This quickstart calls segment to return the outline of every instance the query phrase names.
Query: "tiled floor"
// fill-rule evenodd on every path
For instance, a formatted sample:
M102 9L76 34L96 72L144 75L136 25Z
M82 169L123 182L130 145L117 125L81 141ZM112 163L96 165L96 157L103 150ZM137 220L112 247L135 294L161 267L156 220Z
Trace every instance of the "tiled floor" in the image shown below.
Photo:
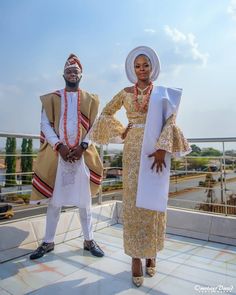
M82 237L56 246L55 251L48 254L40 260L32 262L26 256L4 263L0 265L0 295L18 294L69 295L74 294L91 295L128 294L169 294L173 295L210 294L236 294L236 247L171 235L166 236L165 249L158 254L158 273L154 278L145 277L143 287L137 288L132 285L130 267L130 258L123 253L122 226L117 225L105 228L95 233L95 238L106 252L106 256L102 258L95 258L82 249ZM221 290L221 286L228 289Z

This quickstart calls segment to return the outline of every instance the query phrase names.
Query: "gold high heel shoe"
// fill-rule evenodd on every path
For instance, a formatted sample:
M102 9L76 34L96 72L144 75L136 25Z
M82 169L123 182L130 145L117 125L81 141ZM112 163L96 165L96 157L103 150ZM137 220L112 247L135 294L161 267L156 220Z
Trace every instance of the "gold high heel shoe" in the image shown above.
M155 275L156 271L156 265L152 266L148 266L153 263L151 262L154 260L154 264L156 264L156 263L155 259L150 259L146 259L146 274L147 274L151 277L153 277Z
M136 285L136 287L139 287L143 284L144 278L143 276L139 277L134 277L133 275L133 279L132 277L134 285Z
M142 263L140 260L140 272L141 276L135 276L133 275L134 271L133 272L134 266L134 258L132 258L132 280L134 284L136 287L140 287L143 283L144 279L143 274Z

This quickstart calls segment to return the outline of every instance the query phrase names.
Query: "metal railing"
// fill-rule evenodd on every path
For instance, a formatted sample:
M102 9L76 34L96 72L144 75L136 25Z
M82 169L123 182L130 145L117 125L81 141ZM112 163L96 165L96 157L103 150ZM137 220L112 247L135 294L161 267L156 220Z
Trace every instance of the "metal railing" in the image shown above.
M189 142L201 144L206 143L221 143L222 156L212 157L201 157L188 156L180 160L181 166L181 170L175 167L171 170L170 187L170 196L168 205L172 207L183 208L190 210L200 210L209 211L215 213L232 214L236 215L236 187L236 172L234 176L234 167L236 167L236 157L226 155L225 145L229 143L236 143L236 137L229 137L225 138L188 138ZM31 190L31 186L22 185L20 178L24 175L32 175L33 172L23 172L19 171L15 173L5 173L2 168L2 173L0 170L0 200L8 201L10 195L17 195L30 194ZM213 172L191 169L189 164L191 160L200 158L207 159L211 162L215 162L218 171ZM12 133L6 133L0 132L0 138L4 139L8 137L16 138L18 140L23 138L37 140L41 137L37 135ZM3 178L9 175L14 175L18 177L16 185L11 188L5 188ZM10 156L14 156L18 158L18 160L22 157L36 157L38 154L23 154L19 153L11 155L3 152L0 156L0 161L6 157ZM121 180L113 179L104 179L103 186L114 185L121 182ZM97 198L98 204L102 204L104 193L101 188ZM103 162L105 158L111 156L104 153L103 145L100 148L100 156ZM207 175L213 179L215 184L206 181ZM230 160L232 163L230 170L226 162ZM112 167L108 167L105 169L111 169ZM113 167L117 169L122 167Z

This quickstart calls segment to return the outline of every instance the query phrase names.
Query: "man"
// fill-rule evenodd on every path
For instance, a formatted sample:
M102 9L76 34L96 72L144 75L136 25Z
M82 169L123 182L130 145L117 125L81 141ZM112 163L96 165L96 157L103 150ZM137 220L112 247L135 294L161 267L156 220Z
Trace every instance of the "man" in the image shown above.
M64 71L65 89L60 90L40 97L42 103L41 126L41 144L37 159L32 185L31 204L37 204L48 203L46 222L46 233L42 244L30 255L30 259L37 259L54 249L54 240L56 229L62 206L75 206L79 207L80 220L84 236L84 249L90 251L92 255L99 257L105 256L102 250L93 239L92 227L91 204L91 196L96 194L101 183L103 167L94 145L90 144L89 137L89 132L93 124L98 111L99 100L97 96L88 93L80 89L79 85L82 75L82 67L77 55L71 54L65 64Z

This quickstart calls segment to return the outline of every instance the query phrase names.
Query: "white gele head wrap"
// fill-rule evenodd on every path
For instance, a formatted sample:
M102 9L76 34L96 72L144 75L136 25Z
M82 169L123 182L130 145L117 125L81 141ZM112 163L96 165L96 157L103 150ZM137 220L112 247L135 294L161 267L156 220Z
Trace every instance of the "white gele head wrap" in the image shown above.
M125 66L126 74L129 81L134 84L137 82L137 77L135 73L134 62L137 56L142 55L146 55L149 59L151 63L152 70L151 72L150 79L151 81L155 81L158 77L160 72L160 62L159 58L157 54L152 48L145 46L140 46L135 48L128 54L128 55L126 59Z
M71 68L75 67L79 69L82 74L82 66L78 57L74 54L70 54L70 55L67 60L64 67L64 71L69 68Z

